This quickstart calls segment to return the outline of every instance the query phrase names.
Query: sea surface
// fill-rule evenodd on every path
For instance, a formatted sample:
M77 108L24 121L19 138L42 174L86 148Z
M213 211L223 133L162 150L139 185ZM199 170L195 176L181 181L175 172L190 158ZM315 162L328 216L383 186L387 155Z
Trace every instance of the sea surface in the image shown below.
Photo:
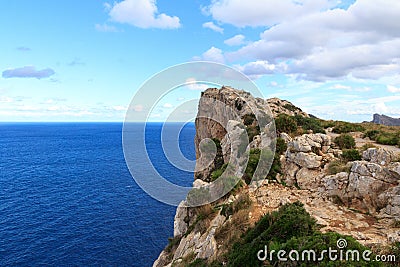
M173 236L173 219L176 208L159 202L147 195L135 182L131 176L125 162L122 147L122 123L0 123L0 266L150 266L168 242L168 237ZM191 186L193 179L193 173L185 171L180 171L170 164L163 153L160 138L162 123L151 123L146 126L146 142L152 143L147 147L156 168L161 175L166 174L170 180L180 185ZM195 129L193 124L186 124L179 136L179 144L185 156L192 160L195 158L194 141ZM173 127L182 127L178 123Z

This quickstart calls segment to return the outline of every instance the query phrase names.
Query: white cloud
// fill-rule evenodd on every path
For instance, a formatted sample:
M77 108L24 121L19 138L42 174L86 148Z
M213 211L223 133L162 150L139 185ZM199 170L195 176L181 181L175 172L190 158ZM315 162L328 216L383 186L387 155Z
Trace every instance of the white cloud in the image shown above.
M158 15L158 11L155 0L124 0L114 4L111 9L109 13L111 20L120 23L124 23L132 25L141 28L160 28L169 29L178 28L181 26L179 17L174 16L170 16L163 13L159 14Z
M194 78L189 78L186 80L185 87L186 87L190 89L190 90L194 90L203 91L210 87L211 86L206 84L198 81Z
M12 98L4 96L0 96L0 103L12 103L14 100Z
M268 61L257 61L253 62L250 62L242 66L237 64L236 68L245 74L251 77L252 78L258 78L263 75L268 74L272 74L276 68L277 67L273 64L269 64Z
M316 1L315 5L306 0L293 2L284 0L279 2L276 8L271 8L270 0L259 1L259 10L266 18L252 16L243 10L237 14L232 14L233 7L238 8L250 4L236 0L221 0L213 3L210 12L216 19L239 26L250 25L266 25L271 26L261 34L259 40L248 44L238 50L224 54L226 60L232 62L246 60L264 60L273 64L282 63L287 64L287 68L281 70L287 74L295 74L299 78L317 81L323 81L341 78L346 78L350 76L361 79L376 79L386 76L396 76L400 71L400 25L397 21L400 16L400 2L395 0L389 0L382 2L371 0L358 0L346 10L342 9L325 9L331 4L326 1ZM269 15L268 11L262 9L262 4L267 6L281 17L275 18L273 14ZM281 14L280 9L287 4L289 9ZM252 20L244 20L240 22L239 17L248 17ZM299 16L286 15L298 12ZM232 16L230 20L221 15ZM271 23L263 20L271 19ZM222 7L228 8L223 11ZM303 3L302 7L299 3Z
M116 111L126 111L127 109L127 107L119 105L115 106L113 106L112 109Z
M200 60L216 62L220 63L224 63L225 61L224 56L221 49L217 48L213 46L208 50L201 55L203 56L198 57L194 57L195 60Z
M234 37L228 39L224 41L225 44L231 46L238 46L243 44L244 42L245 36L241 34L240 34L233 36Z
M388 113L389 109L388 108L384 102L379 102L377 103L376 103L372 105L373 111L373 113L379 113L381 114Z
M214 31L222 34L224 30L224 29L216 25L212 22L207 22L202 24L203 28L208 28Z
M100 32L119 32L119 30L114 26L108 25L104 23L105 24L95 24L95 29Z
M387 91L393 93L400 93L400 88L398 87L393 86L391 85L387 85Z
M288 0L281 0L277 1L273 0L249 0L245 1L239 0L217 0L212 2L212 4L205 9L207 13L211 14L215 20L241 27L248 26L270 26L307 14L327 9L334 6L334 1L322 0L300 0L296 1Z

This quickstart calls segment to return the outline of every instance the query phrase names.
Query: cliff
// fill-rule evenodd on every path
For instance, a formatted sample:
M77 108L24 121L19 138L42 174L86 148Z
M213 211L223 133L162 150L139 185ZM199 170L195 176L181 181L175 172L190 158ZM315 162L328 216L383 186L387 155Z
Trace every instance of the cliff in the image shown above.
M230 192L211 202L197 207L191 207L186 199L178 206L174 221L174 235L153 266L186 266L197 259L201 259L204 263L218 262L224 265L228 260L226 254L248 229L252 227L265 215L289 203L302 202L305 209L320 226L322 233L334 232L352 237L362 244L371 247L383 247L395 241L400 241L400 229L395 227L400 219L400 164L396 155L391 151L380 148L369 148L363 151L361 160L348 162L344 168L332 174L330 167L341 160L342 151L333 143L331 135L311 132L297 135L282 133L276 138L273 118L282 113L292 116L297 115L309 118L308 114L286 101L275 98L268 100L253 97L249 93L228 87L220 88L211 88L203 92L196 121L196 135L195 140L197 161L194 186L203 188L224 177L224 173L234 164L236 168L232 173L238 177L238 182ZM209 139L216 143L211 158L204 151L204 140ZM276 151L274 156L267 153L271 150ZM247 158L243 167L243 156ZM242 139L244 133L248 139ZM266 157L268 163L262 163ZM261 165L264 171L257 168Z
M381 114L383 115L378 114L374 114L373 117L372 123L385 125L388 126L400 126L400 119L396 118L394 118Z

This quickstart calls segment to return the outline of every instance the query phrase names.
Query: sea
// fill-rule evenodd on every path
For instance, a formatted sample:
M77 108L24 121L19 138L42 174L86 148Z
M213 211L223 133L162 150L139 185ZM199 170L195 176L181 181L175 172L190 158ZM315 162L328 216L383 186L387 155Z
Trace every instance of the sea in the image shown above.
M173 223L176 207L161 203L148 195L138 186L132 177L125 162L122 145L122 123L0 123L0 266L151 266L168 242L168 238L173 236ZM162 123L146 123L146 130L146 146L153 163L161 175L168 175L170 181L185 186L191 186L194 174L190 171L182 171L169 163L163 152L161 138ZM183 127L179 135L179 146L184 155L191 160L195 159L194 137L195 133L194 124L176 124L172 127ZM138 124L138 131L143 125Z

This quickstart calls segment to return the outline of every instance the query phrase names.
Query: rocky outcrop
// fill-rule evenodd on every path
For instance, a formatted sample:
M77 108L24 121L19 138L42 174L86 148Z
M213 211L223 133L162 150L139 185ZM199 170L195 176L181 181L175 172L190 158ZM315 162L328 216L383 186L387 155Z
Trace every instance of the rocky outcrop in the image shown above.
M400 119L396 118L394 118L381 114L383 115L378 114L374 114L373 117L372 123L385 125L388 126L400 126Z
M266 126L271 124L273 116L265 100L260 98L255 98L249 93L241 90L237 90L223 85L222 89L210 88L203 92L199 103L198 112L195 123L196 127L195 145L196 149L196 167L195 178L209 182L210 175L212 171L221 167L223 163L229 161L229 156L231 151L230 147L235 147L230 141L238 140L242 143L246 142L251 143L256 137L263 146L269 145L267 140L275 138L270 134L275 134L274 129L265 129ZM216 147L216 154L210 153L202 153L201 148L201 142L211 138L221 143L222 147ZM249 132L249 135L246 134L246 140L241 139L234 139L240 137L243 130ZM228 136L228 126L231 130ZM211 163L209 157L212 157Z
M351 207L364 212L368 212L372 214L379 214L395 218L399 218L398 208L394 207L398 204L398 197L400 177L398 172L400 163L396 162L391 162L392 157L392 153L382 148L371 148L363 153L363 160L353 162L349 173L343 172L333 175L325 176L321 181L321 185L320 192L327 196L338 198L347 206Z
M281 160L283 168L283 179L287 185L291 186L295 185L302 189L316 189L318 186L318 181L325 175L321 171L328 162L334 158L335 151L331 146L331 138L324 134L319 133L315 134L306 134L296 137L292 140L286 138L288 144L288 148L285 155Z
M271 99L267 99L267 103L275 117L280 114L286 114L290 116L299 115L305 117L309 117L309 115L305 112L291 103L291 102L277 98L269 98Z
M400 241L400 230L392 227L394 221L400 220L400 162L394 162L396 155L384 149L372 148L364 151L362 160L348 163L348 171L330 175L326 174L330 162L339 161L342 151L334 147L330 136L323 134L306 134L294 137L281 132L280 137L287 143L287 150L280 158L282 173L277 176L277 181L263 179L249 184L210 204L199 207L188 207L189 198L178 206L174 221L174 237L168 247L160 255L153 266L184 266L196 259L205 259L209 262L223 255L233 235L238 231L242 233L268 212L278 209L282 205L299 201L303 203L307 211L317 220L322 232L334 231L346 235L350 235L365 245L387 244L394 241ZM239 175L246 167L242 154L248 155L250 149L270 149L274 146L272 128L272 117L282 113L293 115L309 116L289 102L277 99L265 100L253 97L248 93L228 87L222 87L221 89L211 88L202 93L196 124L196 135L195 139L197 163L195 173L194 187L204 187L210 184L213 171L228 163L236 167L233 175ZM267 104L271 106L271 114Z

